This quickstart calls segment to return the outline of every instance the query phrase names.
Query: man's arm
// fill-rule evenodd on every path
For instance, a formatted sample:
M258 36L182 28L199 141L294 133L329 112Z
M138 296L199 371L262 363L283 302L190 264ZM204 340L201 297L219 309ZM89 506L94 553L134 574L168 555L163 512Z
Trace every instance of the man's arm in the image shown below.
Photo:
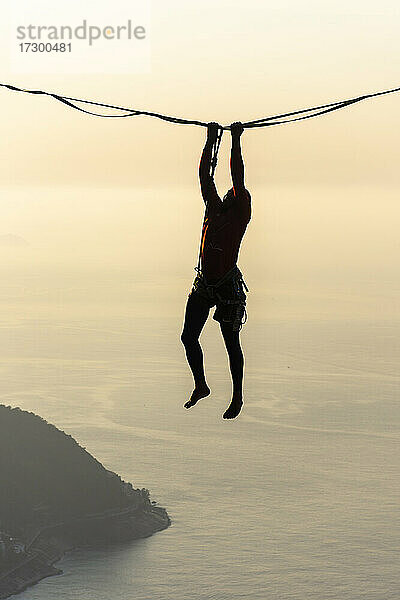
M244 166L241 149L240 137L244 130L243 126L241 122L237 122L230 125L232 140L230 164L232 180L235 196L241 196L245 192L244 175Z
M216 196L220 201L214 181L210 174L212 151L213 146L217 138L219 124L212 122L208 123L207 138L202 154L199 166L199 176L202 194L204 201L206 204Z

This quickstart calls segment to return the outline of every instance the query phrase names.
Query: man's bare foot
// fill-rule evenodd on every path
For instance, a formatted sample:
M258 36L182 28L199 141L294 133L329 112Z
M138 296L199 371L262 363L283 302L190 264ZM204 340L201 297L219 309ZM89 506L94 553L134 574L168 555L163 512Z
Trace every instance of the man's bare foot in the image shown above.
M190 400L185 403L184 407L188 409L192 407L201 399L209 395L210 394L210 390L206 384L205 384L201 386L196 386L191 395Z
M232 400L230 404L223 415L224 420L225 419L232 419L236 418L239 414L242 408L243 404L242 395L240 394L234 394L232 398Z

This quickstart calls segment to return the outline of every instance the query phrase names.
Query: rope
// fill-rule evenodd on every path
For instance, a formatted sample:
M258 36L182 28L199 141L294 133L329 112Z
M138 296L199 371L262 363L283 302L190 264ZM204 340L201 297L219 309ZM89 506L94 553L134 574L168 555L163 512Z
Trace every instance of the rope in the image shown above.
M243 123L243 126L247 128L272 125L291 122L316 116L335 110L340 109L363 100L400 91L400 86L389 90L367 94L351 99L335 102L306 109L299 110L287 113L281 114ZM304 116L299 118L289 119L289 120L270 123L267 121L274 121L277 119L281 119L290 116L312 112L321 111L314 114Z
M219 125L216 139L213 144L212 151L210 167L210 177L214 180L214 175L217 164L218 154L219 149L223 133L224 128ZM205 224L207 219L207 215L208 203L207 203L204 217L202 227L202 232L199 251L197 267L194 269L200 274L201 272L201 262L202 246L204 230Z
M219 126L216 139L213 146L212 151L212 155L210 169L210 174L213 179L214 175L217 164L218 154L219 149L223 133L223 127Z
M49 96L66 105L81 112L91 115L108 118L117 118L137 116L143 115L158 118L173 123L194 125L207 127L208 123L197 120L191 120L168 116L163 114L118 106L89 100L74 98L40 90L30 90L24 89L8 84L0 83L0 87L6 88L10 90L32 94ZM283 124L311 118L325 114L351 105L367 99L400 91L400 87L392 89L363 95L355 98L334 102L327 104L266 117L243 123L244 128L255 128ZM91 111L75 104L78 103L121 111L124 114L103 114ZM230 129L230 125L221 127L221 131ZM218 147L214 153L215 161L218 151L220 140L219 138Z
M40 90L32 90L22 89L12 85L0 83L0 87L4 87L11 90L21 92L32 94L49 96L79 111L95 116L110 118L117 118L144 115L151 116L167 121L175 123L197 125L207 127L207 123L202 121L181 119L164 115L158 113L127 108L109 104L64 96ZM126 114L114 115L110 115L92 112L82 108L73 104L75 102L82 103L116 110L125 111Z

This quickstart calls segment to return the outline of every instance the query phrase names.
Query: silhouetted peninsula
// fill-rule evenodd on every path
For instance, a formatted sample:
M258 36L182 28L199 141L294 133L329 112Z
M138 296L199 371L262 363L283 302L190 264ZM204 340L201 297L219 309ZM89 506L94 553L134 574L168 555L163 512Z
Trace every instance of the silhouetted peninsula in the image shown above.
M165 509L157 506L151 500L147 489L135 489L116 474L106 469L71 437L33 413L0 404L0 599L6 598L47 576L60 573L53 565L68 550L79 547L101 545L118 541L146 537L169 526L171 521Z

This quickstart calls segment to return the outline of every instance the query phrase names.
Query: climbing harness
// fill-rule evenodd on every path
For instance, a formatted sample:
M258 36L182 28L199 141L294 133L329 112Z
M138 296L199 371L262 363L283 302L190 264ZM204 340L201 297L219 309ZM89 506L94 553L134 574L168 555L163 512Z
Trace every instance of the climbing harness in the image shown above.
M249 290L237 265L236 265L218 281L213 284L208 283L203 273L196 268L198 272L193 284L192 292L196 292L201 296L209 301L213 304L218 304L213 318L218 321L223 322L232 322L232 327L234 331L239 331L247 320L246 303L246 298L245 291L248 292Z

